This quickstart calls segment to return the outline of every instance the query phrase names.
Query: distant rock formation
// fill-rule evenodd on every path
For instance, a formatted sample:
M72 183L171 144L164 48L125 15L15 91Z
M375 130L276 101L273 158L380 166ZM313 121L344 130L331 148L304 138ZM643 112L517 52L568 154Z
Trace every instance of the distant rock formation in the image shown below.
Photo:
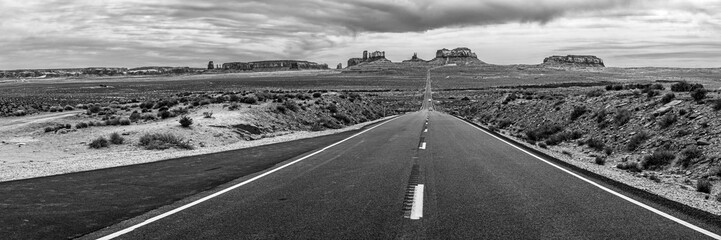
M71 68L61 69L33 69L11 70L4 70L0 71L0 78L42 78L65 77L103 76L136 75L149 75L172 74L198 74L207 70L204 68L172 67L147 66L149 67L130 68L108 67Z
M469 48L464 47L460 47L452 50L449 50L445 48L436 51L436 57L432 60L430 62L438 64L484 64L484 62L478 59L476 54L472 52Z
M215 67L215 66L213 61L209 61L208 65L207 65L209 70L212 69L216 68Z
M347 63L347 67L349 67L357 65L365 62L386 61L390 62L389 60L385 58L385 52L383 51L376 51L369 53L367 50L363 52L363 57L361 58L350 58Z
M405 63L420 62L426 62L426 61L417 57L417 53L414 53L410 60L405 60L401 62Z
M237 62L223 63L221 68L224 70L230 70L253 71L278 71L297 70L320 69L328 69L328 64L319 64L314 62L293 60L271 60L269 61L243 62Z
M338 69L342 69L343 67L342 68L342 63L338 63L337 67L335 68Z
M595 56L589 55L569 55L565 56L553 56L545 58L542 65L553 66L562 66L585 67L605 67L603 60Z

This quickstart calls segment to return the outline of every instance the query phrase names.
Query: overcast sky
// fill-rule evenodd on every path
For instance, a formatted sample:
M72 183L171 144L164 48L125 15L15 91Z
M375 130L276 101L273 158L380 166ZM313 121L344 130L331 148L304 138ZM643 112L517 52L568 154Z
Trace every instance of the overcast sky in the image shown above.
M428 0L271 0L249 1L159 0L0 0L0 69L84 67L93 66L179 66L204 67L208 61L222 62L285 59L306 60L329 64L332 68L351 57L359 57L363 50L382 50L392 62L407 59L415 52L426 60L433 58L436 50L442 48L469 47L484 61L496 64L536 64L549 55L584 54L595 55L603 59L607 66L721 67L721 0L646 1L620 0L490 0L483 1L455 0L432 1Z

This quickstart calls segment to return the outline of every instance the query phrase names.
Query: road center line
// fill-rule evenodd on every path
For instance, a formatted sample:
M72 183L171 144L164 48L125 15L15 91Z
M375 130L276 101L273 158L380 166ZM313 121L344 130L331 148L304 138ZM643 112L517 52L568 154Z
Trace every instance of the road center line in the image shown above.
M127 228L121 230L97 239L100 240L107 240L115 238L132 231L143 226L159 220L211 199L237 188L257 180L296 163L304 160L315 155L355 137L378 127L399 118L396 115L387 120L377 125L362 131L344 139L298 159L266 172L247 180L229 187L207 196L169 211Z
M422 218L423 210L423 198L424 186L423 184L419 184L415 186L412 206L410 219L415 220Z
M691 229L715 239L721 239L721 236L712 232L675 217L662 211L635 200L620 193L616 192L601 185L597 183L585 178L577 174L548 161L511 143L492 134L466 121L460 120L471 126L519 150L548 164L569 174L577 178L603 190L629 202L648 210L661 216L687 227Z
M426 142L422 142L419 148L420 149L426 149Z
M428 132L428 131L427 127L425 130L424 128L424 132Z

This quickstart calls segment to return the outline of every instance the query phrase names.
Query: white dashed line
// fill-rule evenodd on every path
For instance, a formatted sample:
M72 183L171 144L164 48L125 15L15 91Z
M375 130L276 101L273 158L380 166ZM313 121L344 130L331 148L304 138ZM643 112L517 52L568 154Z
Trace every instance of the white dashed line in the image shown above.
M422 142L420 146L419 145L419 149L426 149L426 142Z
M423 212L423 196L424 186L423 184L419 184L415 186L415 187L412 206L410 219L415 220L422 218Z

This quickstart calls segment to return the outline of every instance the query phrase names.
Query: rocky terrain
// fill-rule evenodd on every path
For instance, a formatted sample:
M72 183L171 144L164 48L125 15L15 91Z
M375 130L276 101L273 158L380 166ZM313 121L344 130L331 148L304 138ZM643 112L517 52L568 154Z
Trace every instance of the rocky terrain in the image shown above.
M569 55L565 56L553 56L545 58L542 65L546 66L563 67L605 67L603 60L595 56L587 55Z
M362 58L350 58L347 62L347 67L350 67L364 63L379 62L390 62L389 60L385 58L385 52L383 51L377 51L371 52L369 53L366 49L363 53L363 54Z
M471 91L448 91L441 94L439 107L445 111L467 118L535 146L540 149L567 156L572 162L598 165L599 171L648 179L644 186L663 190L676 189L682 192L681 196L671 196L676 200L685 202L684 198L695 197L701 201L721 201L721 149L719 145L721 141L721 97L717 91L704 88L702 84L679 82L612 84L603 87L582 87L566 86L527 88L506 88Z
M426 62L426 60L421 59L417 57L417 53L414 53L412 57L408 60L403 60L402 63L419 63Z

